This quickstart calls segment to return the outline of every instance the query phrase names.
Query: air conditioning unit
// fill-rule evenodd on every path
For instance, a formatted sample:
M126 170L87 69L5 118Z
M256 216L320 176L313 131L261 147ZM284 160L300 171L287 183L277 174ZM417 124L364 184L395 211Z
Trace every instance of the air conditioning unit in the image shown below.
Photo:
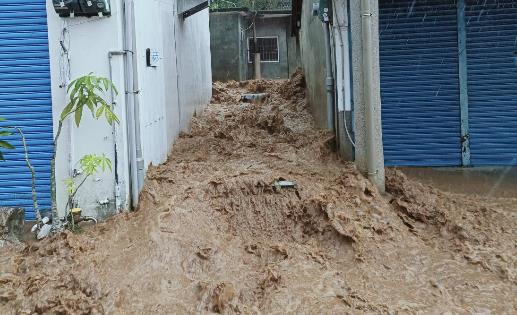
M97 16L111 16L111 9L110 0L52 0L55 11L59 14L60 17L65 17L84 16L88 17Z

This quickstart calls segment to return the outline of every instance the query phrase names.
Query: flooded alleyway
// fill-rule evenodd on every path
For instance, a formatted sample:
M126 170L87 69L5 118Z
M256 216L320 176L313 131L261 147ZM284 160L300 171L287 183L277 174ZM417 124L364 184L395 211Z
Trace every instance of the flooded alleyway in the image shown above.
M0 250L0 314L187 314L210 313L237 314L455 314L517 314L517 199L480 197L447 193L409 179L399 170L387 170L387 195L381 196L351 163L342 162L332 153L333 135L315 128L305 103L303 74L297 72L290 81L261 81L214 83L212 103L193 119L191 131L180 136L166 163L149 169L138 212L121 215L78 234L65 233L39 243ZM268 93L264 102L247 103L240 100L243 93Z

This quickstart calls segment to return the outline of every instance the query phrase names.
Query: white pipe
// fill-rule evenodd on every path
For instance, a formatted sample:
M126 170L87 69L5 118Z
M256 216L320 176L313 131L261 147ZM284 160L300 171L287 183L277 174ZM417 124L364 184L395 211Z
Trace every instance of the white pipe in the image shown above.
M334 118L336 117L335 113L334 94L334 81L332 65L332 52L330 38L330 28L329 22L323 22L322 25L323 25L325 45L326 65L326 75L325 82L327 98L327 129L331 131L336 131Z
M343 119L344 123L344 128L349 141L355 149L355 142L351 134L347 119L351 114L352 107L351 104L351 83L349 41L348 31L349 27L348 14L348 9L345 4L343 10L338 10L335 0L333 0L334 14L336 25L334 28L336 34L335 38L339 45L339 50L336 44L336 58L338 97L338 109L340 112L344 110L345 111ZM345 23L340 22L340 13L345 17Z
M114 122L112 125L113 140L114 156L114 192L115 210L118 212L121 206L120 197L120 190L118 169L119 163L118 155L117 130L117 124ZM113 63L112 65L113 56L125 56L127 52L123 51L108 51L109 71L109 79L113 84ZM112 86L110 89L111 102L111 106L115 109L117 103L115 97L115 92Z
M133 201L135 206L138 204L138 197L140 192L143 187L145 176L145 169L142 146L141 140L140 119L140 100L139 96L140 90L138 76L138 68L137 49L136 40L135 17L134 0L132 1L131 20L132 32L133 70L133 87L135 123L134 125L135 131L136 160L137 176L137 182L136 195Z
M337 12L334 10L335 14L334 18L337 23L333 26L334 36L335 41L334 44L335 49L336 75L337 104L338 112L342 112L344 109L344 67L343 56L344 46L340 32L339 22L337 22Z
M345 4L344 13L345 21L340 28L341 30L340 35L344 35L341 39L343 43L346 43L343 50L344 68L343 72L344 76L343 80L344 82L344 89L345 111L352 112L352 90L351 86L352 82L351 73L350 50L349 29L348 8Z
M141 151L139 120L138 102L138 85L135 81L137 57L136 56L136 48L134 27L135 23L134 18L134 4L132 0L124 0L123 29L124 27L124 51L126 51L125 59L126 107L126 116L128 139L128 153L130 161L131 193L131 205L134 209L138 204L140 188L143 182L142 177L143 169L140 171Z

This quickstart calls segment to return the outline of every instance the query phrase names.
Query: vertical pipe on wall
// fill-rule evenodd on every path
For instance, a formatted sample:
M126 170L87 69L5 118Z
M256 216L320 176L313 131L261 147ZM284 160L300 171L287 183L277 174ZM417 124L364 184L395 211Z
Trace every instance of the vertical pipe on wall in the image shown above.
M349 46L350 46L348 34L349 28L349 24L347 3L343 1L338 2L333 0L334 27L335 39L334 45L335 49L336 69L337 108L338 123L338 133L340 136L340 152L346 160L354 160L354 152L355 144L350 126L352 118L351 109L351 83Z
M124 50L127 52L126 57L126 100L127 129L129 140L130 171L131 175L131 202L133 208L138 205L139 192L143 184L144 173L144 169L141 145L140 132L140 117L138 92L139 90L137 78L137 63L135 33L134 2L131 0L124 0L124 14L123 18L124 36Z
M366 150L368 177L381 193L385 192L384 166L383 155L382 140L377 139L378 135L376 130L381 130L380 119L377 119L380 114L380 102L377 103L375 95L379 93L377 84L378 80L374 80L375 75L379 76L379 73L374 73L373 67L374 63L374 51L373 24L374 15L373 15L370 0L361 0L362 20L363 71L363 77L364 101L366 108Z
M138 197L139 193L143 187L144 180L145 176L144 171L145 168L141 141L140 110L140 99L139 95L140 91L138 76L138 70L137 47L136 40L135 17L134 1L132 1L131 18L132 34L133 68L133 87L135 123L134 125L135 133L136 158L137 178L137 187L136 198L134 202L135 207L138 203Z
M322 22L324 31L326 62L326 78L325 80L327 96L327 129L333 131L335 130L334 117L335 117L334 112L335 111L334 104L334 81L332 67L332 54L330 37L330 33L329 22Z
M114 190L115 210L118 211L121 205L120 198L120 190L118 169L119 163L118 155L117 134L117 124L114 122L112 125L113 140L114 152ZM113 81L113 66L112 62L113 60L113 56L123 56L127 53L124 51L108 51L109 71L109 78L112 83ZM115 92L112 86L110 89L111 103L111 107L115 108L117 104L115 98Z

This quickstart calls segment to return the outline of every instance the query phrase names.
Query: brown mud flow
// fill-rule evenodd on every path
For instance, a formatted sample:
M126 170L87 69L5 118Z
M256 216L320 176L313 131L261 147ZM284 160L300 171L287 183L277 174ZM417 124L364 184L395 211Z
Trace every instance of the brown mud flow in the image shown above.
M517 199L482 198L449 194L407 179L401 172L390 170L387 175L388 196L381 196L350 163L340 162L331 151L332 135L316 129L305 104L303 76L299 73L288 82L263 81L214 83L212 103L193 120L191 131L180 136L166 164L150 167L138 212L120 215L81 234L64 233L44 242L0 250L0 314L182 314L193 313L254 314L517 314L517 220ZM270 96L262 103L241 103L240 94L265 91ZM297 188L284 188L272 185L278 180L295 181Z

